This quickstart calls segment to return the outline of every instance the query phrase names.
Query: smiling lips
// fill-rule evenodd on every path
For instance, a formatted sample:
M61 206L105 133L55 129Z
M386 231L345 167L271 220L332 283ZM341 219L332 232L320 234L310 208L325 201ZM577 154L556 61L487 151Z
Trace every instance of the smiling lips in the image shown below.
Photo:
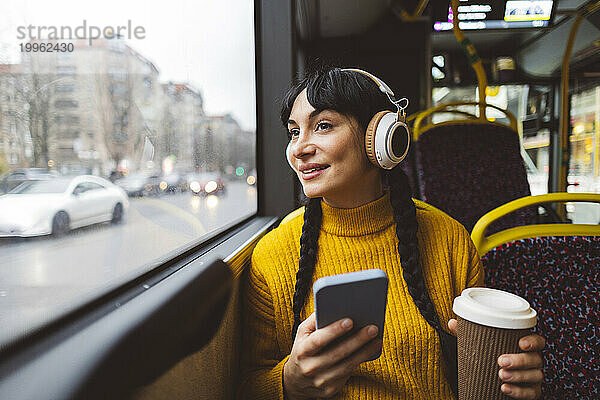
M328 166L324 166L322 167L309 169L307 170L303 170L302 172L306 174L311 173L315 171L316 171L328 168Z
M300 171L302 174L302 178L306 180L309 180L314 178L322 174L325 169L329 168L329 165L309 164L301 167L300 166Z
M315 169L323 169L328 167L330 166L326 164L312 163L306 163L308 164L300 165L298 169L302 172L307 171L309 171Z

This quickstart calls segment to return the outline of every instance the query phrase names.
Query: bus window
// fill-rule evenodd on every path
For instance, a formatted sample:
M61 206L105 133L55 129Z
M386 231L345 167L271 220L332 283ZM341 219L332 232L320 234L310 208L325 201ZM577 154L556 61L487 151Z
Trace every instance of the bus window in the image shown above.
M4 2L0 3L0 151L0 322L0 347L119 286L257 213L255 148L256 118L254 2L196 2L184 0L157 3L111 0L96 3L82 2L57 7L56 3L36 0L28 2ZM98 190L79 190L92 185ZM22 184L37 190L23 190Z
M600 89L599 85L592 87L573 94L571 98L571 129L569 137L570 145L570 157L568 177L568 192L600 193ZM576 223L600 223L600 208L598 204L584 203L573 203L566 206L568 217Z
M488 86L486 90L486 102L511 112L517 119L522 148L521 152L527 171L527 175L532 195L548 193L550 122L551 109L549 104L550 88L545 86L529 85L501 85L499 86ZM445 103L479 101L477 86L447 87L432 88L432 102L434 106ZM505 115L499 111L490 108L486 112L487 120L504 123L509 122ZM433 116L433 123L442 122L448 120L465 118L465 114L447 113L440 113ZM461 106L456 109L466 113L479 116L478 106Z

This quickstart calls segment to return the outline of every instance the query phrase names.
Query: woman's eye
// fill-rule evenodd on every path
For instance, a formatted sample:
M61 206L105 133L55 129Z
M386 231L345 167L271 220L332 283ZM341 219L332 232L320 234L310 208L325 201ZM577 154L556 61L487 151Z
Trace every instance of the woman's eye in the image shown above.
M317 129L320 130L327 130L331 128L332 128L333 125L327 122L319 122L317 125Z

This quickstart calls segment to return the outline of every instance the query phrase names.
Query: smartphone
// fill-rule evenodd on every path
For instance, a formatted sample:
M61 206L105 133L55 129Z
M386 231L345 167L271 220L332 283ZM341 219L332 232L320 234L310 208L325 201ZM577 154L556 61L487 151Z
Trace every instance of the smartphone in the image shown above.
M380 269L371 269L367 270L322 277L313 284L314 306L316 314L316 328L320 329L343 318L350 318L353 322L353 329L341 338L342 339L371 324L378 327L378 338L382 339L387 301L388 278L385 272ZM366 361L371 361L378 358L382 353L378 353L372 358Z

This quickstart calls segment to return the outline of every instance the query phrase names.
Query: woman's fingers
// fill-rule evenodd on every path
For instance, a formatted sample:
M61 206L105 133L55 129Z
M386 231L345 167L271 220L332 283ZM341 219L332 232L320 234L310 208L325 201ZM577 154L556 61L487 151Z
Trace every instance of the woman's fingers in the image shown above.
M315 387L320 387L327 388L329 383L337 382L341 379L347 379L360 364L379 352L380 352L382 345L381 339L376 339L363 346L352 355L326 370L321 373L315 378L314 383Z
M511 383L505 383L501 386L501 390L510 397L520 399L538 399L541 395L541 384L544 378L542 370L543 360L540 352L545 348L545 339L539 335L531 334L520 339L519 344L520 349L526 353L500 355L498 359L498 363L502 368L499 372L499 376L502 381Z
M301 335L304 336L312 334L316 329L316 314L313 312L309 317L300 323L298 327L297 336Z
M524 351L542 351L544 348L546 343L545 339L541 336L536 334L531 334L520 339L519 344L520 349Z
M347 318L337 321L321 329L316 330L315 313L303 321L299 326L290 357L284 366L283 375L284 387L290 398L321 397L330 397L338 393L355 367L371 355L381 348L381 340L377 340L376 344L369 343L377 334L377 327L373 325L367 326L336 344L325 350L333 341L350 332L353 325L352 321ZM338 364L345 365L341 369ZM337 369L333 374L332 369Z
M337 344L331 348L326 350L314 357L314 362L319 365L319 369L325 369L336 364L349 357L363 347L370 341L377 336L377 327L373 325L366 326L348 338Z
M499 366L506 369L519 369L523 370L528 369L538 369L542 368L543 362L542 358L540 353L536 352L530 353L508 354L499 356L498 362Z
M334 340L350 331L353 325L352 320L348 318L344 318L314 332L304 341L299 349L297 356L299 360L306 357L310 357L320 352L329 344Z
M298 351L294 359L295 372L291 375L286 368L290 362L284 366L284 385L287 377L289 387L289 380L296 378L296 383L303 382L299 387L303 387L300 393L306 396L322 398L328 398L337 394L350 375L359 364L381 350L382 343L380 339L373 340L377 335L377 328L372 325L363 328L348 338L326 350L310 356L310 353L326 346L334 339L347 332L351 327L344 323L349 321L341 320L315 332L305 339L298 347ZM315 336L320 333L319 337Z
M543 382L543 372L539 369L519 370L515 370L499 369L499 375L500 379L504 382L517 383L522 383L537 384Z
M451 333L456 336L457 332L457 327L458 323L456 319L450 319L448 322L448 327Z
M537 399L541 396L541 386L539 385L529 387L525 386L520 386L508 384L503 384L501 387L501 391L507 395L513 398L530 400Z

